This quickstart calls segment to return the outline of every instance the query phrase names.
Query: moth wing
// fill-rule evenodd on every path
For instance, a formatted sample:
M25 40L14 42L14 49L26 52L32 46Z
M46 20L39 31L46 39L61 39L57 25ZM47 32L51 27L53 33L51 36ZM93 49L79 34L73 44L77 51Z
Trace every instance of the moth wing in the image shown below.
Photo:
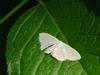
M67 44L64 43L60 41L60 42L53 51L52 54L52 56L61 61L70 60L72 61L79 60L81 57L79 53L77 51Z
M45 53L47 53L48 54L53 52L56 47L56 44L52 46L47 48L44 52Z
M77 50L76 50L67 44L66 44L62 42L61 41L64 52L65 51L64 55L67 60L75 61L81 59L81 57Z
M39 35L39 39L41 46L41 50L42 50L52 45L57 43L59 40L47 33L40 33Z
M52 53L51 54L53 57L60 61L65 61L66 59L65 55L65 51L62 46L62 44L57 44L55 48L54 48Z

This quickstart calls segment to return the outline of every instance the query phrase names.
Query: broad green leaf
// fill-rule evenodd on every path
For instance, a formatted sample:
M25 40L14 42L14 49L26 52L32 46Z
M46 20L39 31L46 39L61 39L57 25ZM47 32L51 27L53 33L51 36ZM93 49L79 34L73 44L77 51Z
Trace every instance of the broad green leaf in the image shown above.
M60 1L56 0L52 0L46 4L46 7L52 16L54 17L57 24L60 28L63 33L67 39L70 45L77 49L81 54L82 56L82 58L80 62L84 69L87 73L89 75L99 75L100 73L100 43L99 45L100 41L100 17L95 16L92 12L88 12L87 8L85 6L81 1L82 0L58 0Z
M7 48L6 55L7 59L8 71L9 75L99 75L100 73L100 60L99 55L100 55L99 51L100 48L98 42L99 44L99 36L97 35L99 32L99 18L96 18L94 14L89 13L84 5L78 0L51 0L46 3L39 1L39 5L38 5L35 7L30 9L21 16L16 22L11 29L11 30L9 33L7 43ZM38 38L40 32L46 32L53 35L54 36L66 43L67 43L73 47L81 53L82 59L79 61L73 61L75 62L70 61L66 61L62 62L58 61L54 58L49 55L45 55L40 49L40 44Z

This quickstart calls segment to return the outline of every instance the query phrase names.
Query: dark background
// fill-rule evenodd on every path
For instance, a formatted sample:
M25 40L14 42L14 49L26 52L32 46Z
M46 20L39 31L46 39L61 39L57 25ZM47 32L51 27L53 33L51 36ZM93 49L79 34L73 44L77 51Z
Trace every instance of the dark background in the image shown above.
M6 38L9 31L11 27L14 23L19 17L24 12L28 9L36 5L37 4L38 4L36 0L29 0L28 2L15 13L8 19L2 24L0 26L0 75L7 75L7 68L5 55L6 47L6 43L7 39ZM20 0L0 0L0 19L4 16L10 11L17 5L22 1ZM87 7L89 11L93 11L96 16L100 16L100 0L82 0ZM44 0L46 1L48 0Z

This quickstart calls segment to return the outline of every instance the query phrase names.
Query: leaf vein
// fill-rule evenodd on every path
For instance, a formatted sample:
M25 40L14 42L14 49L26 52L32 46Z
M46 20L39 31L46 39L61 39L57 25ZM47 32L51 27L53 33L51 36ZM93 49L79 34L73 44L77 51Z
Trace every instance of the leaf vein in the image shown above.
M15 41L18 34L20 30L25 23L25 22L29 20L32 15L36 12L38 8L36 9L28 16L26 18L19 26L19 27L16 32L12 40L14 42Z
M20 65L23 53L24 49L30 41L32 38L36 33L39 29L43 23L46 17L46 15L44 15L44 16L39 25L40 26L37 26L36 30L35 30L26 42L23 46L21 50L19 51L21 51L20 54L19 67L19 71L20 69Z
M32 74L32 75L36 75L36 73L39 67L43 60L45 56L41 56L40 59L42 60L38 61L38 64L37 64L35 69Z

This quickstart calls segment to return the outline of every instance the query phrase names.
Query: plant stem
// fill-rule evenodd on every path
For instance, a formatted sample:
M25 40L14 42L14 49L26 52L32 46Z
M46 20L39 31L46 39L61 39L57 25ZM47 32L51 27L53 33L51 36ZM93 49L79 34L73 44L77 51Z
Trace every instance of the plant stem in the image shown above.
M22 0L18 5L7 14L0 20L0 24L2 24L4 22L11 16L18 10L26 3L29 1L27 0Z

